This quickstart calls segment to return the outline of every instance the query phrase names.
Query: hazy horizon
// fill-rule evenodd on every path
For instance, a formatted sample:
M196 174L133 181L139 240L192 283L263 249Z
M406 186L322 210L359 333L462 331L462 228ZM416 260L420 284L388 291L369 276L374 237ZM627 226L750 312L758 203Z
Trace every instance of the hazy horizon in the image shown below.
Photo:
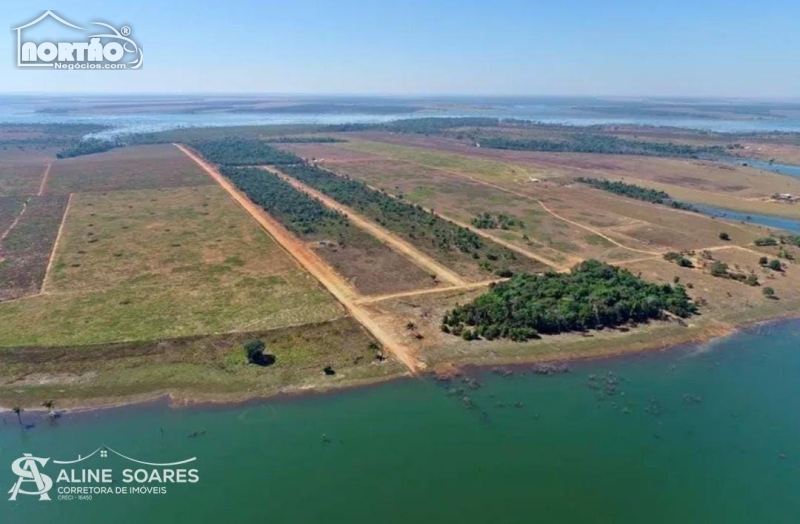
M490 5L449 1L365 5L354 0L285 3L236 0L199 9L187 1L110 4L96 0L56 1L53 12L82 27L100 19L118 28L128 24L144 53L143 67L136 71L28 71L15 66L16 40L13 30L0 40L0 52L8 57L0 77L0 94L245 94L311 96L490 96L683 98L790 99L800 97L800 75L789 74L800 60L800 43L786 36L795 32L798 6L782 0L758 4L714 0L698 5L646 5L626 0L600 4L586 0L571 0L548 6L510 0ZM36 19L44 11L11 3L3 8L9 30ZM56 31L42 26L44 37Z

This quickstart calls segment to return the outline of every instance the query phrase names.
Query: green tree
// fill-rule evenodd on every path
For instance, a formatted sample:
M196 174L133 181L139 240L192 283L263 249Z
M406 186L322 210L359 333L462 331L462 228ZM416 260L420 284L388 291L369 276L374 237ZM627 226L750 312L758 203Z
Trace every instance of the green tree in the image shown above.
M730 241L730 237L728 233L723 231L719 233L719 239L725 241Z
M769 262L769 268L775 271L781 271L783 270L781 262L777 259L774 259Z
M759 282L757 277L754 273L750 273L747 277L745 281L746 284L751 286L755 286L759 285Z
M759 260L759 265L763 266L767 266L769 262L768 258L766 256L762 256Z
M243 344L243 349L249 363L259 363L263 357L266 346L264 342L260 340L249 340Z
M774 289L771 287L766 287L764 288L763 288L762 292L764 296L771 299L775 298L776 294Z

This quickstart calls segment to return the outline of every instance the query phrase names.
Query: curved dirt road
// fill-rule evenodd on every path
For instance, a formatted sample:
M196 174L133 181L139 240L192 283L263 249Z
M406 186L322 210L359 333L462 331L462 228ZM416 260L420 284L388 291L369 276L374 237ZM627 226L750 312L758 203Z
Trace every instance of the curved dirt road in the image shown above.
M344 307L349 314L360 323L390 352L412 372L412 374L424 368L424 364L417 360L412 349L395 340L384 328L370 316L368 311L357 303L358 293L328 265L307 247L305 243L293 235L263 209L255 204L209 163L187 147L180 144L173 144L202 168L246 210L298 263L324 286Z

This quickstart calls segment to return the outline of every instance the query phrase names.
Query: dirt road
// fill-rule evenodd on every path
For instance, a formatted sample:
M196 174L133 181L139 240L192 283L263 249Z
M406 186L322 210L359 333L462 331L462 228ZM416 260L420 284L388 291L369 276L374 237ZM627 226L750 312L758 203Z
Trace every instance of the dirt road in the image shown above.
M356 300L358 304L370 304L398 298L413 297L431 294L450 292L456 292L487 288L492 284L502 282L508 279L499 279L466 284L459 286L454 286L437 288L420 290L416 290L380 295L376 295L366 296Z
M343 306L348 313L368 330L378 341L413 373L424 368L424 364L415 358L414 350L397 341L370 316L368 311L357 303L358 293L340 276L301 241L284 228L280 223L251 201L209 163L185 146L178 144L173 144L202 168L246 210L298 263L324 286Z
M286 175L279 170L271 166L260 166L264 169L275 174L294 187L318 199L325 205L347 215L351 222L386 244L399 253L404 255L422 269L455 286L462 286L467 283L456 273L419 251L413 246L396 235L361 216L349 207L345 206L324 194L292 177Z
M48 282L52 267L54 263L57 251L63 232L69 210L73 199L74 193L70 193L65 207L64 212L50 256L40 290L41 295L46 293L45 288Z
M47 165L43 175L41 183L38 191L37 196L42 196L46 186L49 176L50 171L52 166L52 162L49 162Z

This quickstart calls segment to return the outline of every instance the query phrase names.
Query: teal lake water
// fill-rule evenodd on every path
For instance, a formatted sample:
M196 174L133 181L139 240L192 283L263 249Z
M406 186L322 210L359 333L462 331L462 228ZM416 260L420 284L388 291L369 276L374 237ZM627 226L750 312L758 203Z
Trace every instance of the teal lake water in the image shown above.
M1 502L0 522L25 524L224 522L315 523L616 523L791 523L800 512L800 320L752 328L713 343L624 358L573 364L569 373L545 377L517 367L508 378L486 369L472 374L482 385L477 389L458 381L446 385L429 379L409 379L364 389L230 407L178 409L155 405L68 415L53 424L27 416L22 419L36 426L23 431L11 413L0 420L0 483L5 493L16 481L9 464L24 453L64 460L87 454L103 445L140 460L168 462L196 456L201 478L199 484L170 486L164 495L98 495L89 500L39 502L34 496ZM107 464L130 468L110 454Z

